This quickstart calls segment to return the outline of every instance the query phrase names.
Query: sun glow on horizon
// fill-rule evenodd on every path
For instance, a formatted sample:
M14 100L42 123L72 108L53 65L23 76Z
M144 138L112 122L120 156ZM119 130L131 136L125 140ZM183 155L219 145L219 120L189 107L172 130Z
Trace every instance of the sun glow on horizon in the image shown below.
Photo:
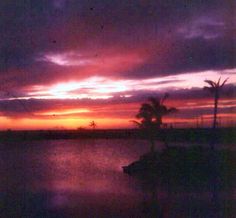
M97 123L99 129L114 128L135 128L136 126L131 123L130 120L134 120L137 113L140 107L140 103L138 102L92 105L88 105L84 104L83 107L76 105L64 105L60 102L59 106L47 110L43 109L33 113L29 118L27 114L22 114L22 116L13 117L12 115L0 116L1 129L23 129L27 130L34 129L76 129L80 127L89 129L89 123L93 120ZM210 127L213 119L213 99L209 98L196 100L197 99L174 99L170 97L165 104L169 107L176 107L179 111L179 112L163 117L163 122L169 126L178 127L194 127L199 126L206 127ZM235 106L235 100L221 98L219 104L218 117L222 125L227 126L233 125L236 123Z
M25 90L25 96L8 98L5 100L21 100L40 99L40 101L54 100L58 104L38 108L30 115L21 108L18 110L4 114L1 119L1 128L28 129L75 129L79 127L88 127L90 120L95 120L98 124L99 128L135 128L129 121L135 118L142 102L138 102L134 98L141 93L150 92L158 94L163 92L183 90L187 92L194 88L201 89L204 85L204 79L219 78L221 75L223 80L226 77L230 77L230 84L236 85L236 75L233 70L225 70L220 73L215 71L209 71L181 74L169 76L147 78L145 79L129 79L101 76L94 76L78 80L63 81L48 85L38 85L28 86ZM213 108L213 97L207 96L201 99L196 98L190 99L184 99L174 98L170 97L167 101L167 105L171 107L175 107L179 109L179 113L163 118L164 122L178 127L182 127L194 125L200 119L205 119L205 125L210 125L211 115ZM219 116L224 124L236 122L236 118L234 112L236 105L235 100L221 98L218 106L219 112ZM67 105L63 105L64 100L70 101ZM112 104L113 100L120 102ZM19 111L23 111L21 115ZM90 104L85 103L90 101Z

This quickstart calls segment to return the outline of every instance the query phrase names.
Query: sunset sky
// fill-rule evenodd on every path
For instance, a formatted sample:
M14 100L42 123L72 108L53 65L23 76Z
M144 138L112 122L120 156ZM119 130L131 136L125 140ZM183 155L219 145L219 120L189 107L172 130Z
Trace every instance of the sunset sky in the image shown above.
M236 124L236 1L214 0L196 0L192 1L180 0L82 0L6 0L0 2L0 129L75 129L79 127L89 128L89 122L93 120L97 123L98 128L131 128L135 126L129 121L134 119L141 104L150 96L161 97L167 91L170 95L166 105L178 108L179 112L165 118L163 122L172 123L177 127L202 125L207 126L211 122L213 107L213 96L202 89L206 78L215 81L220 77L224 80L229 77L221 96L219 107L219 117L222 125L231 125Z

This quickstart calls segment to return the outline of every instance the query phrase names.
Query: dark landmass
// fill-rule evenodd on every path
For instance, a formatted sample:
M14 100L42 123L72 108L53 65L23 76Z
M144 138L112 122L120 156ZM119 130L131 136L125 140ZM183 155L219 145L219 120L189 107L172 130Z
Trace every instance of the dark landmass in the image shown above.
M9 130L0 132L0 141L33 140L45 140L68 139L78 139L82 138L87 139L91 138L102 139L147 139L147 134L139 129L108 129L104 130L100 129L90 130L83 129L81 130L47 130L25 131L17 131ZM212 130L207 128L193 128L189 129L162 129L158 131L155 137L158 140L169 142L189 142L204 143L208 143L212 136ZM236 128L218 128L214 133L214 138L216 142L223 143L236 143Z
M235 186L236 176L236 152L228 149L214 150L213 149L200 146L193 146L188 148L184 147L168 147L159 152L152 152L142 155L140 159L128 165L123 167L123 172L146 181L148 180L154 183L169 185L172 187L181 186L186 187L199 187L202 189L205 187L209 188L214 184L218 186L218 188L229 188Z

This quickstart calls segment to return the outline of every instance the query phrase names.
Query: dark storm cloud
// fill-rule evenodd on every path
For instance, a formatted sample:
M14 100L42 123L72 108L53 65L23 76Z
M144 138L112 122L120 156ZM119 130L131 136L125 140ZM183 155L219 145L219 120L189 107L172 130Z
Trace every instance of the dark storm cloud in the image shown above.
M54 64L37 60L40 54L61 53L73 50L78 51L85 56L98 56L98 61L102 61L99 57L104 55L109 50L114 50L111 55L115 54L119 50L123 50L121 54L131 51L145 53L145 61L136 67L129 69L123 69L118 72L104 72L110 76L121 77L144 78L213 69L217 70L236 67L234 13L235 6L234 1L202 1L198 0L187 3L181 0L163 1L97 1L93 0L89 1L63 0L45 1L21 0L17 1L1 1L0 6L0 25L1 29L0 40L0 71L3 85L9 84L7 89L14 89L33 84L43 84L65 79L78 78L103 73L102 70L86 69L80 66L74 67L56 66Z
M171 75L176 74L183 73L187 73L210 70L222 70L236 67L235 45L236 41L231 35L226 37L219 37L212 39L205 39L200 37L183 39L178 37L172 39L173 41L168 44L167 51L163 51L162 55L157 54L152 56L149 61L138 69L131 71L127 74L131 77L147 77Z

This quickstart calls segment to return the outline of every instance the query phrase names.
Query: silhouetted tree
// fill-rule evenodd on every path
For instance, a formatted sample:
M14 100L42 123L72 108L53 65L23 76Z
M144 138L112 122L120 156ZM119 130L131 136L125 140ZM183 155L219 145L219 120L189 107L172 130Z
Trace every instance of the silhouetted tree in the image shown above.
M96 125L95 121L91 121L89 125L93 130L96 128L97 124Z
M221 90L223 86L224 86L228 79L229 78L225 79L222 83L220 83L221 79L220 77L218 80L218 82L215 82L211 80L205 80L206 83L210 85L209 87L205 86L204 85L204 90L208 90L210 92L214 95L214 113L213 124L212 128L215 129L217 125L217 117L218 103L220 95Z
M163 98L160 99L152 97L147 100L150 102L146 103L143 103L140 108L138 113L135 117L142 120L139 122L136 121L137 125L138 123L140 127L146 128L153 127L157 129L159 129L163 123L162 118L167 115L169 114L177 111L177 109L173 107L169 108L168 107L164 105L165 100L170 96L166 93Z
M151 151L154 151L155 146L154 141L155 134L158 129L160 129L163 123L162 118L167 115L169 114L177 111L177 109L173 107L169 108L168 107L164 105L165 100L170 96L166 93L161 99L152 97L148 99L148 103L143 103L140 108L138 113L136 116L137 119L141 119L141 121L132 121L135 123L139 126L139 128L146 130L148 134L149 138L151 142Z
M221 78L219 78L217 82L215 82L211 80L205 80L206 83L209 84L209 87L206 87L205 85L204 89L210 91L214 96L214 110L213 127L212 125L213 132L210 144L210 146L213 152L211 153L211 157L209 158L209 162L210 166L212 166L211 172L211 176L212 192L212 201L215 205L215 209L219 207L219 200L218 195L220 183L220 179L219 174L220 170L219 163L219 158L216 152L215 147L215 140L216 134L215 136L215 131L217 124L217 115L218 103L220 95L222 88L225 84L227 82L228 78L226 79L221 83Z

